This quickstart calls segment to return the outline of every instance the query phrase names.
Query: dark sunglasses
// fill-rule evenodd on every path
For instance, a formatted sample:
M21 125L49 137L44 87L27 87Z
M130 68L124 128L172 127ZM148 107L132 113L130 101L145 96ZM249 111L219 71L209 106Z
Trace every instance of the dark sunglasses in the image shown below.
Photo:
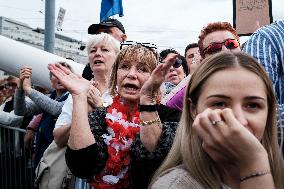
M172 66L175 68L179 68L182 64L182 60L179 58L178 57ZM161 58L161 56L159 62L161 63L165 63L164 62Z
M227 39L222 42L216 42L212 43L206 47L203 51L203 55L208 54L213 54L221 51L222 49L223 44L227 49L234 49L239 47L239 41L236 39Z
M5 87L7 89L11 87L14 88L12 87L17 87L17 84L15 83L7 83L5 84L4 84L0 86L0 90L4 89Z

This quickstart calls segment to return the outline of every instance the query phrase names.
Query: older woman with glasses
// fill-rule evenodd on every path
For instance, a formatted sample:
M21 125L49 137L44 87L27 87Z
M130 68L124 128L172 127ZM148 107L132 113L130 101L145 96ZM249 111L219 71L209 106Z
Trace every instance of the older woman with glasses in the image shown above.
M158 60L158 56L155 50L146 44L137 43L124 46L116 59L111 73L110 82L110 92L113 97L113 103L106 107L101 106L88 115L87 93L91 84L84 79L73 74L59 65L51 65L50 69L68 89L72 95L73 99L73 113L70 134L66 156L67 164L74 175L83 178L89 179L94 188L146 188L150 180L153 173L161 163L165 157L171 146L172 142L179 119L179 112L173 110L158 104L158 96L160 86L164 80L165 75L177 58L174 54L166 58L165 63L157 66Z
M177 85L188 75L188 67L185 58L179 54L176 50L172 49L166 49L160 52L160 63L163 63L164 59L171 53L176 54L178 55L178 59L176 61L170 68L165 77L165 81L163 84L162 89L163 93L162 96L166 95Z

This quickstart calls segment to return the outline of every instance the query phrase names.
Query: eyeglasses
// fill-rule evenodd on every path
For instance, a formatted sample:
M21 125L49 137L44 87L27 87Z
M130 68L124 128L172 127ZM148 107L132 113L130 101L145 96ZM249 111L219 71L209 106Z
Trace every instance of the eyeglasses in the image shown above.
M182 66L182 62L184 62L179 58L178 57L172 66L175 68L180 68L178 67ZM159 56L159 61L160 63L164 63L163 59L160 57Z
M222 42L215 42L208 45L203 51L203 55L208 54L213 54L221 51L222 49L223 44L227 49L234 49L239 47L239 41L236 39L227 39Z
M4 84L0 86L0 90L5 89L3 88L7 89L9 88L13 88L17 87L17 83L7 83L5 84Z

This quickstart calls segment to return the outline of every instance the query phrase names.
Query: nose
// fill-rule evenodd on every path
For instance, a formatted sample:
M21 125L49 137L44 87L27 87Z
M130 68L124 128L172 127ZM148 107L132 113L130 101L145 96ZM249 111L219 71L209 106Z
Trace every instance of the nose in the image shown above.
M243 126L247 127L248 125L248 121L245 113L241 105L237 106L232 108L234 109L232 109L234 114L236 118Z
M169 72L173 72L175 70L173 66L171 66L169 70Z
M95 56L101 56L101 52L103 52L99 49L98 48L95 52Z
M133 79L137 78L137 70L133 65L129 70L128 74L127 72L127 77Z

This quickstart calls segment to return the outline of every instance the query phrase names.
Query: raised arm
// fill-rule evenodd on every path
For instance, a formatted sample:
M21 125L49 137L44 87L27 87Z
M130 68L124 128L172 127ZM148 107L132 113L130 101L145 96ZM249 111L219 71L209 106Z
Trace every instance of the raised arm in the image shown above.
M147 107L151 106L153 107L157 106L157 95L159 91L161 84L164 82L166 73L170 68L174 62L177 56L176 54L169 54L165 59L164 63L158 65L152 73L150 77L144 84L141 89L140 96L140 117L142 124L140 131L140 137L141 141L147 150L154 151L161 134L163 125L162 125L157 109L148 110L142 107Z
M96 142L94 137L91 131L90 126L88 120L88 106L87 97L88 91L90 87L90 82L87 80L73 73L69 70L58 64L50 64L48 68L52 73L52 74L58 78L60 82L64 85L71 94L73 99L73 107L71 127L70 131L70 135L68 144L70 148L76 150L88 147Z
M27 95L37 106L37 107L44 111L49 113L52 115L57 116L61 113L63 105L64 105L64 101L59 102L55 100L54 100L40 92L34 89L31 89L28 93L27 91Z
M101 171L105 164L107 157L107 148L99 143L97 143L93 134L90 128L90 125L88 119L88 107L87 96L90 85L90 81L83 79L83 78L72 73L68 70L63 68L58 65L49 65L50 70L70 92L72 96L73 100L73 106L71 127L66 126L61 129L58 134L65 135L67 140L68 131L70 134L66 154L66 162L73 174L79 177L84 178L92 179L93 175Z
M41 109L32 101L27 101L25 97L26 88L27 89L31 88L31 83L32 69L29 67L22 67L20 71L20 79L18 83L18 87L15 92L14 99L14 110L16 115L25 116L35 115L36 114L41 113Z

